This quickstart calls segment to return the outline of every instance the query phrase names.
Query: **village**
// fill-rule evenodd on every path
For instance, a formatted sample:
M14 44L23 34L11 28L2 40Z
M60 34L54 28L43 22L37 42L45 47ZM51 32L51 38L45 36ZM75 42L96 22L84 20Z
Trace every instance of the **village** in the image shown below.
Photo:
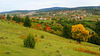
M25 18L25 16L29 16L31 18L29 19L41 20L45 21L48 20L56 20L54 19L59 20L62 18L66 20L66 19L69 20L74 20L78 21L76 20L81 21L86 18L89 17L96 16L94 15L93 14L88 12L85 10L66 10L64 11L58 11L54 13L53 11L47 12L34 12L22 13L18 14L14 13L8 14L0 14L0 19L6 19L7 15L9 15L12 19L14 16L17 16L21 18ZM97 17L93 20L95 21L100 20L100 18ZM18 12L17 11L17 13L18 13ZM17 15L15 15L15 14L16 14Z

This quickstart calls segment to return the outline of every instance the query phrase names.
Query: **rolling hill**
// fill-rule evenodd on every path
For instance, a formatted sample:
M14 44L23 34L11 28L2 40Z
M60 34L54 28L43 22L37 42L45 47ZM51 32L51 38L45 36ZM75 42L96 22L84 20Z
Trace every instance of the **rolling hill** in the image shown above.
M75 10L82 9L89 10L98 9L96 8L100 9L100 6L85 6L83 7L77 7L73 8L61 7L57 7L45 8L37 10L15 10L3 12L0 12L0 14L15 13L18 12L24 13L36 11L46 11L59 10Z
M43 31L37 30L31 28L27 28L15 23L10 22L8 21L0 20L0 56L98 56L94 53L100 54L100 49L99 51L100 46L93 44L85 42L82 42L82 44L78 44L76 41L69 39L64 38L53 34L48 33ZM33 36L37 35L37 37L36 37L38 40L36 44L35 49L28 48L24 47L23 43L23 39L19 38L19 36L26 35L30 33L34 35ZM81 51L84 50L85 49L89 50L89 52L85 51L87 52L83 52ZM42 33L44 35L44 39L41 38ZM79 48L83 49L80 51L76 50L77 49Z

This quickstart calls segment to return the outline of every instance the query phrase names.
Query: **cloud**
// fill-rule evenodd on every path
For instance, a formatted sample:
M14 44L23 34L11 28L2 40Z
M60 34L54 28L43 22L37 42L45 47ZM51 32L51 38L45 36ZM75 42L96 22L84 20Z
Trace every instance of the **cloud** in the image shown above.
M72 7L85 6L100 6L100 1L98 0L0 0L0 11L4 11L13 10L34 10L44 8L53 7L57 6L58 7Z

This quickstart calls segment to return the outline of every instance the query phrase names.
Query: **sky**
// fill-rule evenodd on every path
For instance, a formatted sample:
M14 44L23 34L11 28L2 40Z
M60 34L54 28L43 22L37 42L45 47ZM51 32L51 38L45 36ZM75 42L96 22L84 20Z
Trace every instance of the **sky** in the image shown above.
M69 7L70 8L84 6L100 6L100 0L0 0L0 12L8 11L15 10L35 10L44 8L57 7Z

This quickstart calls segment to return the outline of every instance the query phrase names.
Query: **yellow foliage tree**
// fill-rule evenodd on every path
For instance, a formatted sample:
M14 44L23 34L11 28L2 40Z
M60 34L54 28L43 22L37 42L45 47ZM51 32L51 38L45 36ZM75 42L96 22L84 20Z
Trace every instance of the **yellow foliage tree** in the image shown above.
M90 34L89 36L89 31L85 29L85 27L81 24L77 24L79 25L73 25L72 28L71 32L72 34L72 38L76 40L80 43L82 42L80 41L88 41L88 38L92 37L91 36Z

